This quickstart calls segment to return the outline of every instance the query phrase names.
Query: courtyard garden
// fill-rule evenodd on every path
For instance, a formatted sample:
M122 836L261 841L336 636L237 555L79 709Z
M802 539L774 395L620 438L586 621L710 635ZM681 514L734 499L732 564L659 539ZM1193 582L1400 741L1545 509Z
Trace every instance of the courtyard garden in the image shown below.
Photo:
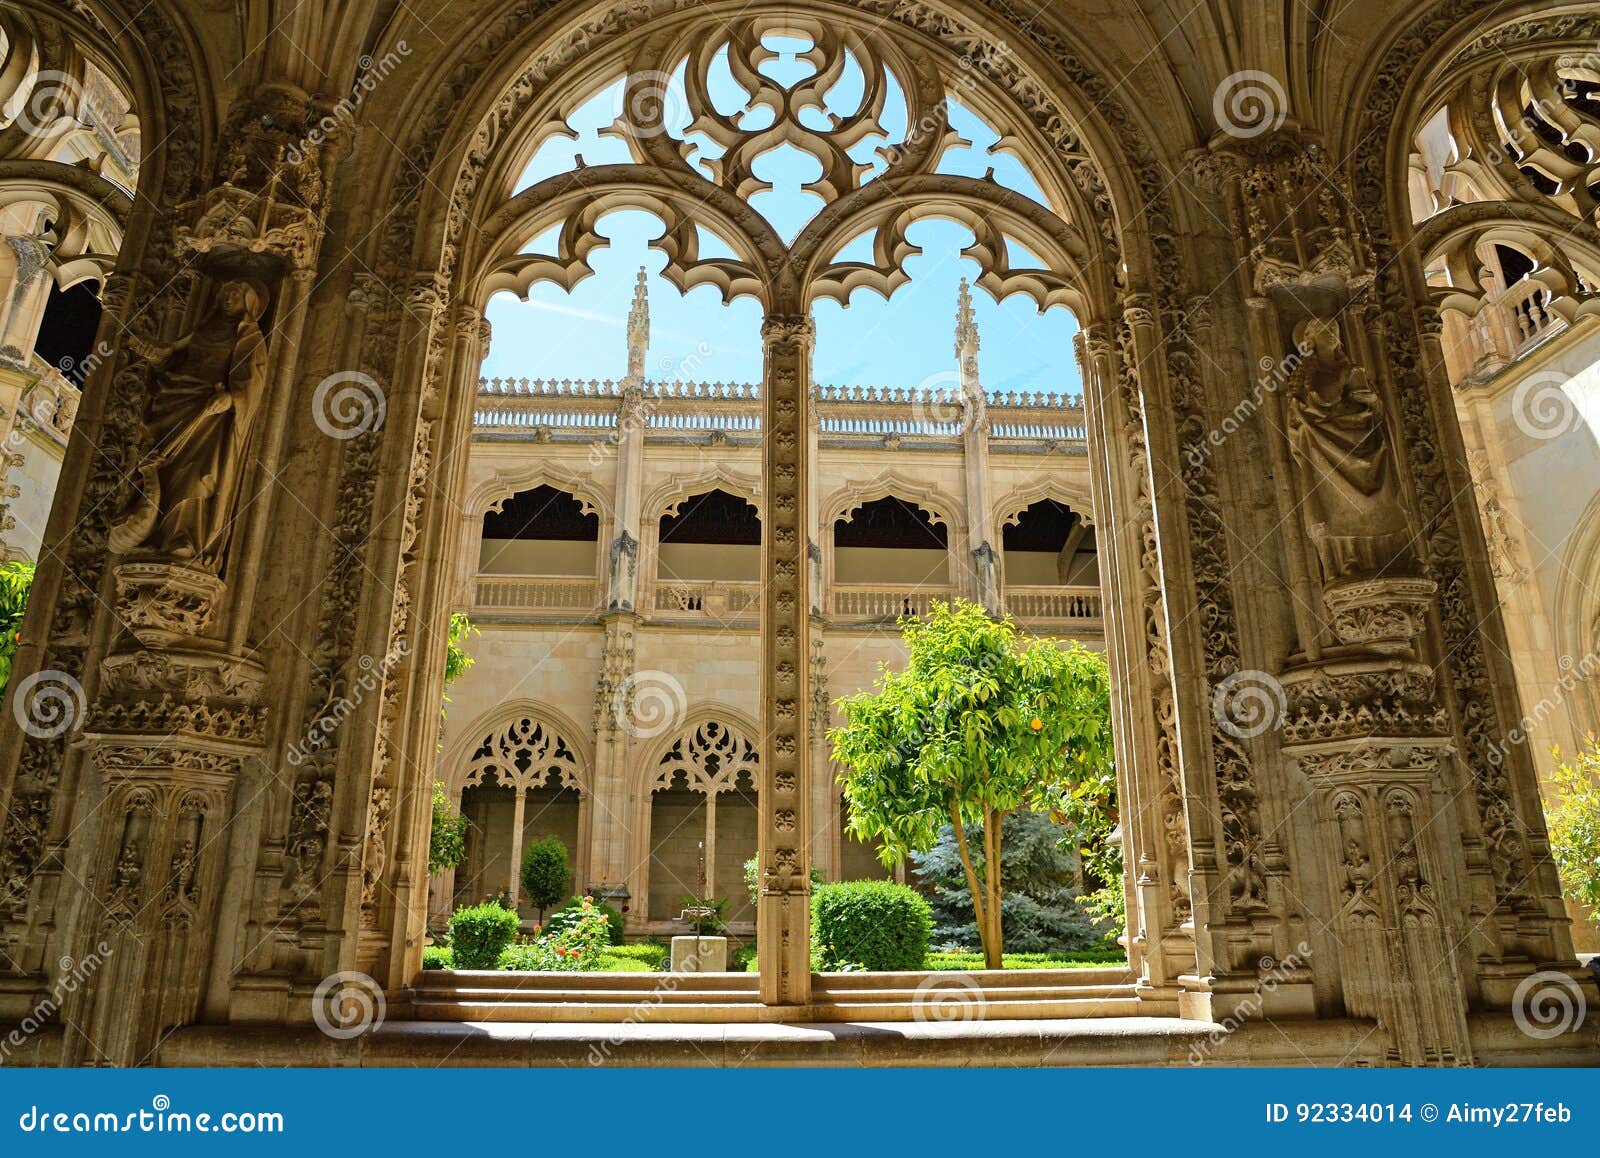
M909 659L903 669L884 669L874 690L840 701L843 724L829 733L855 838L877 845L882 863L917 886L879 879L829 882L812 870L811 958L817 972L1072 968L1111 965L1127 959L1117 942L1123 926L1120 856L1110 836L1116 822L1108 673L1104 657L1079 645L1022 636L1008 618L996 619L978 605L957 601L901 623ZM454 911L445 943L426 949L425 968L532 971L648 971L667 967L668 946L656 940L623 945L623 915L591 897L575 897L544 918L571 887L566 848L546 836L526 846L521 867L522 897L540 913L530 933L502 895ZM710 937L725 933L726 898L685 896L685 932ZM439 865L460 860L460 826L442 797L436 798L434 851ZM729 969L754 969L755 945L745 943L732 951ZM744 865L751 906L758 903L758 864L753 858Z

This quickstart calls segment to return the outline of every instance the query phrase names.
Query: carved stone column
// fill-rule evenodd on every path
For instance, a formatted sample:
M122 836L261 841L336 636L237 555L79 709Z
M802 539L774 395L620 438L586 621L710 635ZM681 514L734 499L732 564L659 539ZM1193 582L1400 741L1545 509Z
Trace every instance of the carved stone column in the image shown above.
M1250 312L1251 360L1264 374L1242 406L1262 414L1293 610L1292 634L1274 671L1252 673L1277 691L1282 722L1255 742L1275 742L1309 794L1309 809L1272 809L1273 827L1299 827L1304 862L1294 866L1297 900L1329 932L1314 934L1311 967L1323 1006L1376 1021L1388 1039L1386 1056L1396 1064L1470 1064L1474 1058L1465 1013L1480 994L1472 965L1487 946L1470 867L1473 822L1462 809L1462 743L1449 705L1450 655L1439 653L1434 634L1438 588L1417 545L1425 541L1401 441L1385 320L1376 308L1364 237L1338 176L1314 138L1293 129L1246 141L1222 141L1201 165L1203 181L1223 191L1239 237L1238 257Z
M411 899L427 895L428 859L417 851L426 848L442 718L434 705L444 681L448 618L426 622L406 623L386 654L410 660L385 686L384 708L393 739L394 762L402 771L389 786L392 814L386 828L373 826L377 844L368 843L365 877L372 921L380 928L395 928L398 935L383 943L388 955L378 974L391 989L407 983L420 970L426 906ZM430 352L438 351L440 380L437 400L424 402L424 416L435 424L430 481L450 494L464 494L471 451L474 403L481 368L491 337L490 325L477 307L459 303L437 320ZM448 607L456 573L456 512L446 503L421 504L417 504L428 520L416 526L414 600L420 606Z
M991 526L989 452L990 423L987 411L987 399L980 382L978 364L979 336L972 309L970 291L964 279L960 286L955 343L961 399L965 512L968 535L967 549L973 598L995 616L1003 610L998 554L993 542L996 529Z
M5 236L5 241L16 257L16 275L4 288L4 306L0 308L0 360L26 368L34 347L53 280L50 276L39 277L50 265L50 250L40 239L30 236Z
M442 557L452 531L441 505L424 502L437 477L453 480L459 493L471 429L470 409L479 363L472 311L453 309L439 274L423 272L413 275L404 299L402 339L380 424L410 436L385 440L388 458L386 515L374 537L385 550L376 569L391 595L362 609L367 645L356 661L358 688L367 675L371 684L356 706L376 700L376 709L359 713L340 728L350 740L341 747L333 804L337 854L324 896L338 939L337 954L326 950L322 965L330 972L355 968L392 987L402 984L420 960L420 910L408 900L418 886L404 833L413 833L431 792L440 718L438 711L414 711L416 704L434 705L442 682L447 621L421 622L418 607L444 608L449 569Z
M305 95L287 86L264 86L240 101L233 112L219 183L176 210L177 251L189 262L185 319L156 342L127 339L146 364L150 391L144 451L133 468L134 484L109 529L115 608L80 741L105 800L74 859L83 867L71 956L108 955L111 959L69 1001L64 1059L83 1064L142 1062L165 1032L196 1017L216 942L221 892L240 887L226 876L235 783L265 747L264 669L247 642L268 499L256 493L274 466L286 421L286 389L296 369L307 294L323 235L327 188L334 154L317 146L286 162L284 143L301 137L314 112Z
M806 589L809 537L806 519L810 486L805 442L810 402L811 358L816 334L810 317L800 314L776 314L765 319L763 491L767 498L767 519L762 548L763 567L761 692L760 879L758 926L762 1001L769 1005L805 1005L810 997L808 821L810 637L810 598Z
M1100 580L1106 606L1106 649L1113 687L1113 731L1119 774L1119 807L1128 917L1127 947L1142 997L1156 1010L1177 1012L1180 1000L1179 978L1195 970L1187 827L1165 635L1161 571L1148 478L1148 460L1137 377L1113 341L1114 327L1095 322L1080 332L1077 349L1083 376L1092 494L1099 531Z
M618 417L616 465L612 494L613 538L607 550L605 612L635 612L639 588L639 550L642 515L643 455L649 417L644 400L644 376L648 344L649 316L645 294L644 273L641 269L628 321L629 373L624 382Z
M811 642L808 725L810 732L810 765L808 779L810 798L810 854L812 861L824 870L827 880L840 880L842 872L839 791L827 736L831 718L831 705L824 643L820 630L815 630Z
M627 714L626 698L634 671L634 633L637 617L622 613L604 616L605 641L594 704L595 756L594 782L596 799L610 802L606 808L591 810L591 886L620 909L632 906L627 887L631 874L629 860L634 830L648 824L648 799L643 816L633 814L635 796L630 773L632 732L622 724Z

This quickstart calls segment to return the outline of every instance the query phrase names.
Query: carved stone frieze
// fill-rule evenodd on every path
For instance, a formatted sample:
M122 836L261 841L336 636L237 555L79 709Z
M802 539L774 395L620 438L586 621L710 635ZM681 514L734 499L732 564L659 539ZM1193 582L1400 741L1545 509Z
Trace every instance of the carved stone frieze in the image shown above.
M1376 736L1393 737L1447 737L1451 721L1438 693L1435 674L1431 666L1414 661L1358 658L1285 671L1279 678L1284 691L1283 739L1287 746Z
M260 704L265 673L260 665L251 661L214 652L171 649L141 649L113 654L101 662L102 687L112 695L170 694L189 701L234 700L249 704Z
M1316 843L1329 887L1332 921L1339 937L1344 1004L1351 1014L1375 1018L1388 1036L1387 1061L1404 1065L1467 1065L1474 1060L1460 988L1463 931L1440 886L1439 874L1444 863L1438 830L1432 826L1435 794L1448 791L1447 764L1455 755L1448 741L1404 742L1369 739L1296 749L1293 756L1315 791L1321 839Z

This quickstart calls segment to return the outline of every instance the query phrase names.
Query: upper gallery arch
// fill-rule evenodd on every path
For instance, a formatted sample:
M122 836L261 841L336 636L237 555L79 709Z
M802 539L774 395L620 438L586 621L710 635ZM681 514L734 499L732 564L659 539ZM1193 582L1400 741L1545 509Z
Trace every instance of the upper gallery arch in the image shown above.
M1474 324L1505 303L1529 338L1543 338L1550 329L1600 312L1600 46L1600 16L1551 12L1514 14L1498 24L1465 24L1438 38L1416 63L1394 125L1387 192L1425 270L1434 305Z
M30 185L56 206L64 230L95 239L82 247L87 252L100 252L109 243L119 244L133 202L142 195L150 205L170 205L192 193L209 168L208 150L219 115L204 82L209 73L199 43L186 21L162 2L125 9L113 0L97 0L69 6L44 0L19 0L0 9L0 159L7 161L6 183Z

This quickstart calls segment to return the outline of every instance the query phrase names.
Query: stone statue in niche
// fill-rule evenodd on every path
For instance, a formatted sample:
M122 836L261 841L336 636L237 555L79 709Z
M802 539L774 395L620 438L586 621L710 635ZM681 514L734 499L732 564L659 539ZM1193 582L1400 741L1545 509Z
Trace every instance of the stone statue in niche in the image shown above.
M1380 398L1369 388L1363 371L1346 355L1337 321L1314 317L1301 321L1294 330L1294 342L1304 356L1286 384L1285 410L1288 440L1307 514L1308 530L1315 546L1325 582L1380 574L1407 554L1409 535Z
M268 302L268 290L255 280L235 279L221 283L212 307L191 333L166 347L138 351L153 361L155 374L148 418L152 446L138 468L139 494L111 532L111 549L117 553L142 552L216 574L222 566L245 470L252 431L266 389L267 346L259 323Z

